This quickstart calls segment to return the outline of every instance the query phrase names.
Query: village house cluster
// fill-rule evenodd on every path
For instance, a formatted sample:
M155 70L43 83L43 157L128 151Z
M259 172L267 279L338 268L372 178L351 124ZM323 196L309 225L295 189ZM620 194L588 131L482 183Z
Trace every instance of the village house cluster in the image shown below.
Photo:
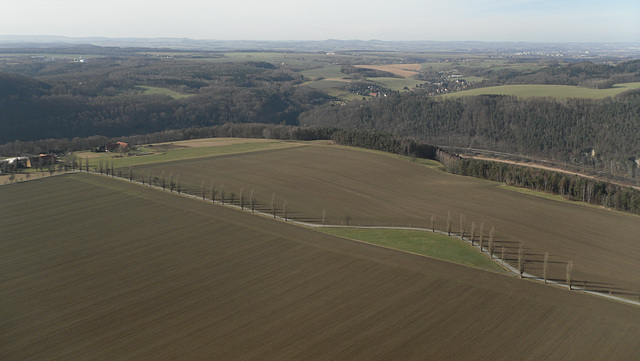
M65 153L57 150L51 150L47 153L43 153L35 156L20 156L0 159L0 173L7 173L16 172L22 169L37 168L41 169L56 165L58 162L58 157ZM130 147L128 143L118 141L118 142L98 146L93 149L94 152L101 152L124 153L129 151Z
M57 161L57 156L53 151L48 154L40 154L36 156L29 157L25 156L21 156L17 157L7 158L0 160L0 173L16 172L18 169L33 168L40 168L46 166L54 165Z

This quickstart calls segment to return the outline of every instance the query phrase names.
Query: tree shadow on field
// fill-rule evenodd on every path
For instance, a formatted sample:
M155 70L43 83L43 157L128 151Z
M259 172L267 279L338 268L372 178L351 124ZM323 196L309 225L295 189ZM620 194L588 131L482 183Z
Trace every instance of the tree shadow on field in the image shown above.
M589 280L577 278L579 279L571 279L572 289L591 291L601 293L605 295L628 296L640 296L640 291L634 292L628 289L616 286L611 283L607 282L587 281ZM548 278L547 280L551 282L555 282L559 284L566 284L566 278Z
M612 290L611 295L622 296L633 296L638 297L639 300L640 298L640 291L636 292L634 292L626 290L626 292L617 291L613 291Z
M288 210L288 215L287 217L289 220L300 221L304 222L305 220L304 216L303 218L302 216L302 212L296 211ZM284 216L284 214L281 210L279 213L280 216Z
M501 249L503 246L507 252L513 251L515 250L516 254L519 248L519 246L520 242L515 241L497 240L496 241L494 237L494 243L497 249ZM484 245L486 246L488 243L488 239L484 238ZM478 240L476 239L475 243L477 244ZM525 249L526 251L526 246Z
M295 220L301 222L313 223L320 224L322 223L322 218L320 217L305 217L299 216L301 217L289 217L293 220ZM325 223L329 224L329 220L327 219L325 219Z
M640 288L636 291L621 287L609 282L595 281L589 281L588 279L571 277L572 290L587 291L600 293L604 295L617 296L640 300ZM530 253L526 253L525 262L525 272L532 274L534 278L542 278L542 274L543 255L537 254L533 254L541 257L542 259L530 259ZM554 271L555 277L547 277L548 283L556 283L562 285L566 285L566 278L558 277L558 274L564 274L564 267L568 263L563 261L553 261L549 260L548 264L561 265L562 269L558 270L557 266L553 267ZM516 268L517 265L517 255L511 254L503 260ZM495 253L499 255L500 251Z
M544 262L544 255L538 254L533 254L535 255L543 257L540 259L532 259L526 258L526 262L528 263L539 264L543 264ZM548 264L565 264L566 266L566 262L560 261L554 261L550 260L549 259ZM527 256L529 255L528 253Z

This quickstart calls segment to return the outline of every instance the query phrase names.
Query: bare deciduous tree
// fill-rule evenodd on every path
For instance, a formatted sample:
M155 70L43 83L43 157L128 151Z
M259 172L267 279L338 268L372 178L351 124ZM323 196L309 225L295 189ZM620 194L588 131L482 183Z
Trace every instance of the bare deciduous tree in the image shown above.
M225 194L224 185L221 185L220 188L221 188L220 190L220 194L221 204L224 205L225 203Z
M431 228L433 233L435 232L435 228L436 216L434 213L431 217Z
M474 245L475 239L475 221L472 221L471 228L471 241L472 245Z
M133 172L131 166L130 166L128 170L128 177L130 182L132 182L132 181L134 177Z
M543 263L543 278L545 285L547 282L548 272L549 254L548 252L545 252Z
M465 231L465 225L466 221L465 216L464 214L460 214L460 236L463 240L464 237Z
M271 207L272 213L274 218L276 218L277 210L276 196L275 193L273 193L271 203Z
M451 213L452 212L448 211L447 219L446 223L447 233L450 237L451 234L452 223L451 220Z
M255 210L256 199L254 194L254 190L252 189L251 191L249 200L250 204L251 212L253 213Z
M165 173L164 169L161 174L160 183L161 181L161 186L163 190L166 190L166 182L164 174L165 174Z
M214 202L215 204L215 200L217 192L217 191L215 188L215 184L213 180L211 180L210 189L210 196L213 204Z
M525 268L525 257L524 242L520 242L520 244L518 252L518 259L517 257L518 263L518 271L522 279Z
M286 200L284 200L283 203L283 213L285 221L288 221L288 204Z
M490 257L491 259L493 255L495 247L494 238L494 228L492 225L492 227L489 234L489 241L488 245Z
M569 287L570 291L572 288L572 275L573 265L573 261L568 261L566 269L566 283Z
M177 175L177 186L176 184L177 189L177 193L180 194L181 194L181 184L179 175Z
M351 221L352 217L350 214L351 213L347 213L346 215L345 213L345 222L346 226L349 226L349 222Z
M200 188L202 200L205 201L205 195L206 197L205 190L205 179L203 178L201 182L201 186Z
M233 205L235 204L235 196L236 196L234 192L231 192L230 195L230 204Z
M479 237L479 241L481 246L481 251L482 249L484 239L483 230L484 226L484 222L483 221L480 225Z

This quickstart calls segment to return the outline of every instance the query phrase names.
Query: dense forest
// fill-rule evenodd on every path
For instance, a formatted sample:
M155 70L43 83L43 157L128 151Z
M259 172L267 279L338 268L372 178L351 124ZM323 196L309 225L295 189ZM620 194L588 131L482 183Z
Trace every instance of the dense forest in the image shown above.
M177 60L148 58L100 59L84 63L60 62L56 64L36 63L26 64L19 69L22 74L0 73L0 128L4 129L0 136L0 143L18 140L33 140L45 138L69 138L96 135L113 136L148 133L163 130L228 123L244 123L253 122L297 124L299 114L318 103L324 102L329 96L308 87L295 87L302 81L302 76L292 71L279 69L266 62L220 63ZM172 90L187 97L177 98L162 94L145 94L140 85Z
M470 148L486 149L578 164L615 173L622 173L629 177L638 177L636 159L640 159L640 92L631 92L614 99L597 100L583 99L570 99L563 101L543 98L521 99L510 96L484 96L443 99L427 97L419 93L398 94L387 98L363 103L355 103L339 106L326 106L304 113L301 117L301 122L311 125L361 129L375 129L412 137L431 144Z

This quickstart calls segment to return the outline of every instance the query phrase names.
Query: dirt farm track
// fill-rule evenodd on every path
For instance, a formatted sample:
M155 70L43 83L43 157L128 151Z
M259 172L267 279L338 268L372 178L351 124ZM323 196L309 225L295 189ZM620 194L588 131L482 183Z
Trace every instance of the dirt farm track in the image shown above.
M640 352L640 308L515 278L346 240L259 216L96 175L76 174L34 180L0 187L0 301L0 360L469 360L636 360Z

